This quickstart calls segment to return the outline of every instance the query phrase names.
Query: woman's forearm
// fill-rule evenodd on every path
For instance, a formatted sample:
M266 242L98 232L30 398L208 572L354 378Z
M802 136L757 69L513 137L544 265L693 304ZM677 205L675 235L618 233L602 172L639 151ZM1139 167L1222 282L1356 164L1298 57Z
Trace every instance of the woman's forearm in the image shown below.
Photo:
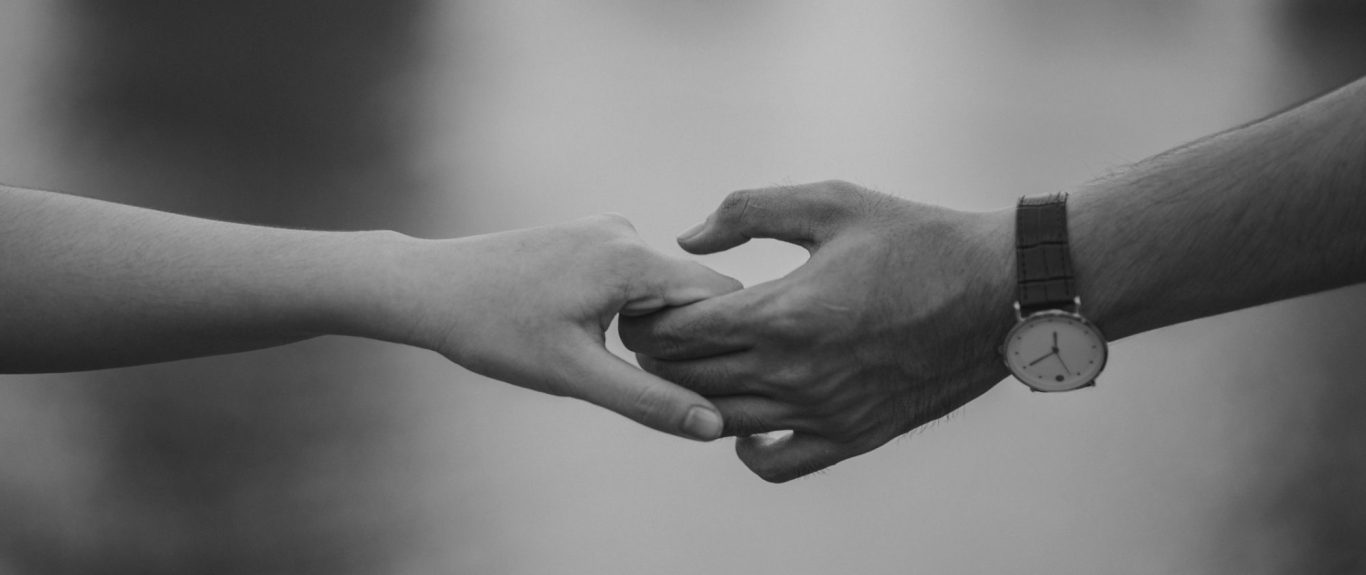
M604 349L604 331L618 313L646 313L737 290L739 283L697 264L669 258L647 247L623 217L599 216L556 225L453 240L419 240L391 232L318 232L269 228L206 220L57 194L0 187L0 373L73 371L132 365L271 347L326 334L353 335L429 348L476 372L538 391L581 398L663 431L695 439L714 440L722 430L715 408L697 394L635 369Z
M389 232L318 232L260 227L195 218L61 194L0 187L0 351L0 372L70 371L122 366L271 347L324 334L362 330L361 321L383 300L368 293L383 285L386 246L403 238Z

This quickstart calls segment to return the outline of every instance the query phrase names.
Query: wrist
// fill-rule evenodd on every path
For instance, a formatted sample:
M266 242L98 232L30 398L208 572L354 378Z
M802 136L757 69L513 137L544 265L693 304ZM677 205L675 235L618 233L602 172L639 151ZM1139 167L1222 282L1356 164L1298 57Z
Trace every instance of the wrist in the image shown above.
M911 308L906 325L910 340L920 339L927 325L936 343L932 354L957 359L951 378L989 387L1006 375L1005 367L997 358L996 350L1015 321L1013 306L1015 293L1014 262L1014 230L1013 209L990 212L962 212L951 210L938 210L937 226L926 228L922 217L913 218L911 229L931 229L932 239L902 242L922 246L911 255L913 266L911 272L935 281L916 287L916 299L922 305ZM927 261L920 257L928 252L935 255ZM960 378L966 372L976 373L974 377ZM907 371L918 373L918 364ZM986 389L982 387L972 390L978 394Z
M409 343L412 322L404 319L414 317L418 307L413 278L417 253L428 240L413 238L397 232L380 230L332 234L327 256L333 259L332 272L324 284L335 288L318 292L332 295L324 298L326 325L324 333L354 336L401 343Z
M1015 308L1017 297L1015 218L1014 208L974 215L972 236L978 239L978 249L982 252L978 283L980 287L979 300L982 306L977 315L984 320L984 340L993 351L998 346L1017 319Z

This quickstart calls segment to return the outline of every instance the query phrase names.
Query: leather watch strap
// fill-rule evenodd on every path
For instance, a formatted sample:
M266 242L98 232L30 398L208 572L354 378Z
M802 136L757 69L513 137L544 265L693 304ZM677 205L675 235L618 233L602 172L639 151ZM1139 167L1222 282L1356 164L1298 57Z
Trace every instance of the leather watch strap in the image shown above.
M1066 202L1067 196L1064 192L1045 196L1021 198L1017 207L1016 228L1018 293L1017 299L1022 317L1047 309L1063 309L1075 312L1076 291L1069 249Z

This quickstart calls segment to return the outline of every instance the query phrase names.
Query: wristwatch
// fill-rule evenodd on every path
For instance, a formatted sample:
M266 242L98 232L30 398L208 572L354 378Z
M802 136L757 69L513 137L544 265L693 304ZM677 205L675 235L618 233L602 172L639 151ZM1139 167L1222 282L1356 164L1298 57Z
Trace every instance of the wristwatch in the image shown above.
M1092 385L1105 366L1108 354L1106 339L1097 327L1080 314L1081 301L1077 293L1069 250L1066 201L1067 194L1054 194L1045 196L1020 198L1016 213L1017 299L1015 306L1017 322L1009 332L999 350L1006 365L1014 376L1034 391L1049 392L1068 391Z

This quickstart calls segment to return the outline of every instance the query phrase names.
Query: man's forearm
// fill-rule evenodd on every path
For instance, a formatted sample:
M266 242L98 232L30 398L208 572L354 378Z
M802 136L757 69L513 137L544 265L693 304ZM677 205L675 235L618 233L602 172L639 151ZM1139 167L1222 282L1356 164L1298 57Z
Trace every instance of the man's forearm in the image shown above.
M330 333L354 331L381 298L368 296L383 282L384 245L397 234L318 232L268 228L199 219L65 195L0 187L0 350L0 372L69 371L120 366L263 348Z
M1084 310L1113 339L1183 321L1355 283L1366 281L1366 80L1362 80L1285 113L1178 148L1086 186L1072 197L1070 213L1075 263Z

